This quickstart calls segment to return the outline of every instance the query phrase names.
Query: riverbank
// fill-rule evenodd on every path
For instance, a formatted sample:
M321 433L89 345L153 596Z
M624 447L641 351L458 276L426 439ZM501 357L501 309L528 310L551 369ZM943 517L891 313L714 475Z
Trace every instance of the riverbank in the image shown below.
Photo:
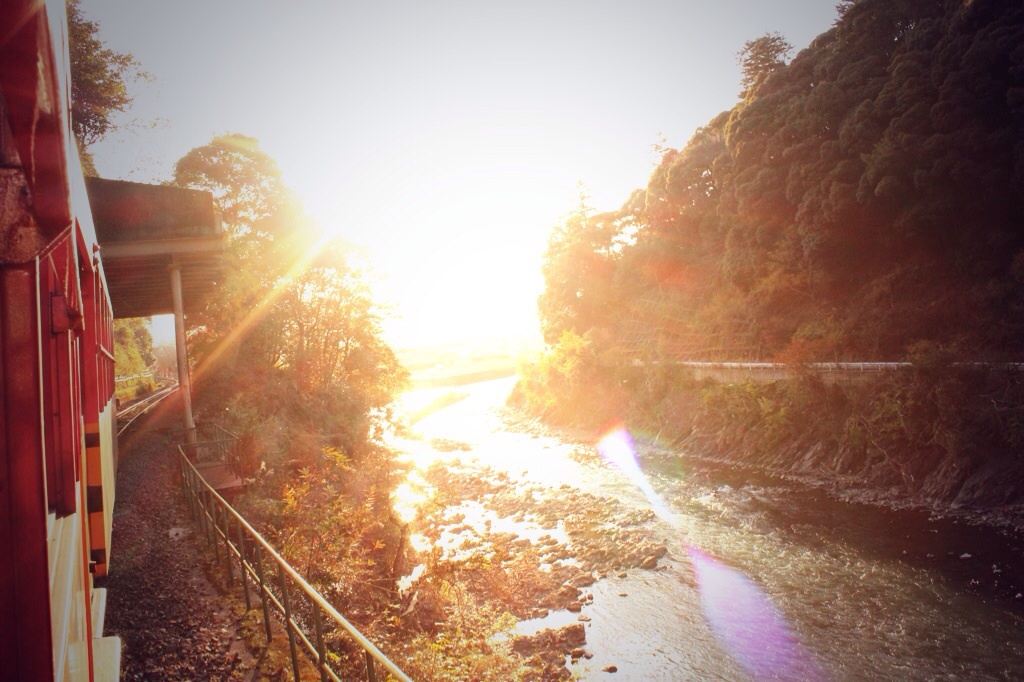
M433 611L416 581L448 571L465 577L475 595L512 613L518 622L508 636L525 637L514 651L540 665L525 679L604 679L606 667L617 669L616 679L672 680L701 669L723 679L745 679L748 673L707 622L708 584L701 585L694 557L713 558L719 569L766 591L762 597L788 617L793 637L822 668L887 680L899 670L903 679L932 679L951 670L976 670L976 679L1000 679L992 670L1024 670L1024 651L1001 637L1021 625L1023 543L1008 530L977 526L923 512L847 502L806 483L657 446L637 432L641 469L667 514L653 515L651 498L595 452L595 432L588 429L569 432L490 406L500 401L498 387L466 387L467 396L418 423L423 438L410 443L410 462L434 492L421 499L412 543L427 556L403 598L408 617L440 623L458 612ZM644 551L629 555L643 543L660 554L644 569ZM613 562L627 560L641 564L620 570ZM968 643L985 640L992 646L975 651ZM932 651L936 639L947 643Z
M654 513L629 509L611 497L587 494L566 483L553 491L544 486L516 480L507 473L486 467L464 466L448 461L427 468L424 479L434 492L416 521L413 542L424 562L415 573L422 573L405 587L403 621L407 627L423 627L452 618L441 605L431 601L438 587L432 581L452 576L474 596L500 612L510 613L519 623L502 636L512 638L511 652L525 660L530 680L570 680L575 668L584 668L595 653L587 647L588 613L598 600L591 586L611 576L622 579L636 571L653 571L661 569L669 549L653 535L649 522ZM438 447L459 447L451 442ZM613 599L628 597L624 592Z
M823 486L848 499L902 507L914 507L1024 531L1024 377L1018 371L998 371L950 362L922 361L853 382L826 382L813 373L795 372L795 378L770 382L721 383L707 378L698 380L689 368L670 365L603 365L593 359L573 365L571 376L528 368L509 401L514 407L561 428L576 426L590 431L611 420L622 420L635 434L645 434L657 443L724 465L746 467Z
M824 508L823 497L850 506L848 510L829 505L832 514L855 514L876 524L885 556L939 572L958 588L1024 612L1024 451L1017 444L1022 413L1020 373L989 373L972 369L925 365L844 384L826 383L809 374L785 381L725 384L662 368L655 382L635 368L616 382L630 389L629 396L617 393L617 402L643 448L645 467L666 471L698 466L719 480L789 481L821 495L808 494L808 504ZM556 426L581 439L595 438L596 428ZM528 407L515 391L509 401L520 410Z
M797 486L807 513L816 515L823 531L841 537L852 520L873 529L865 534L873 541L861 548L891 560L938 572L960 590L992 600L1024 615L1024 510L1017 507L980 510L952 505L933 499L911 497L899 486L875 487L857 477L838 477L824 470L772 470L721 454L719 448L709 446L705 437L692 436L670 444L642 432L635 434L640 467L651 476L698 475L725 488ZM511 428L537 435L568 437L582 443L595 442L596 434L589 429L554 427L511 409L506 418ZM596 453L580 447L579 457L599 463ZM808 461L783 453L782 461ZM820 450L821 444L810 447Z
M821 488L843 500L902 509L917 509L966 521L1024 532L1024 462L1018 413L1024 415L1020 377L965 370L930 368L900 371L856 385L829 386L811 376L768 384L705 385L689 400L699 405L689 417L687 431L674 440L673 447L720 465L747 467Z

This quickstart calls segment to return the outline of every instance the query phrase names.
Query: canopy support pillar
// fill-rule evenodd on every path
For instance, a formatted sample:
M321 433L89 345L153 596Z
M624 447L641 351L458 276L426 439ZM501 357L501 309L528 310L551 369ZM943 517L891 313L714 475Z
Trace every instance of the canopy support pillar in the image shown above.
M181 270L178 263L174 262L169 267L174 315L177 365L178 369L179 392L182 396L186 442L191 445L196 444L196 429L192 411L191 388L187 356L184 317Z

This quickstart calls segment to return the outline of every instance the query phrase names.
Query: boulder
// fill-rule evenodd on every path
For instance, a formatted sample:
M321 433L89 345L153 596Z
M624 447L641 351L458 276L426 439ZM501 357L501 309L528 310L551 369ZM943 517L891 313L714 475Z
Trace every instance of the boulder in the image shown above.
M576 623L556 629L544 629L534 635L517 637L512 644L513 651L521 656L528 657L538 654L542 655L545 659L554 656L569 654L575 649L582 646L586 641L585 629L583 623Z

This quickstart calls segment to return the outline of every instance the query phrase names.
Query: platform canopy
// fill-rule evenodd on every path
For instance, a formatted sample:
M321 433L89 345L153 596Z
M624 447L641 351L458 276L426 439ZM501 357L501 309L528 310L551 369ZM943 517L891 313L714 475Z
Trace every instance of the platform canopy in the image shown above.
M222 256L224 241L219 215L214 207L212 193L203 191L87 177L86 187L115 318L144 317L174 313L169 269L176 263L180 269L185 314L199 310L213 294L222 277Z

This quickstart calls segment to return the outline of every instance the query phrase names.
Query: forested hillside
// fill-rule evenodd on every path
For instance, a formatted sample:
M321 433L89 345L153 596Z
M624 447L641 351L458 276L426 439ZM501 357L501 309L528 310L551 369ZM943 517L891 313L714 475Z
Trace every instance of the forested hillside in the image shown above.
M552 344L567 330L587 340L595 352L696 359L895 360L926 344L972 359L1020 359L1024 338L1024 5L1003 0L861 0L841 4L838 22L785 65L778 35L748 43L740 102L699 129L683 150L667 150L645 189L636 191L617 212L595 214L583 207L555 232L545 264L547 288L540 301L543 332Z
M845 495L860 489L875 499L971 510L1024 524L1024 383L1018 371L1001 372L972 362L1024 360L1024 5L1000 0L860 0L841 4L837 23L786 64L789 45L775 33L749 42L740 53L743 76L739 103L698 130L684 149L666 151L644 190L637 190L619 211L593 215L584 205L553 233L545 264L546 289L538 303L548 352L524 374L511 402L556 423L595 427L615 419L694 455L822 482ZM795 380L770 383L703 383L673 360L776 360L793 365ZM826 385L816 374L799 371L804 362L910 360L910 367L846 385Z

